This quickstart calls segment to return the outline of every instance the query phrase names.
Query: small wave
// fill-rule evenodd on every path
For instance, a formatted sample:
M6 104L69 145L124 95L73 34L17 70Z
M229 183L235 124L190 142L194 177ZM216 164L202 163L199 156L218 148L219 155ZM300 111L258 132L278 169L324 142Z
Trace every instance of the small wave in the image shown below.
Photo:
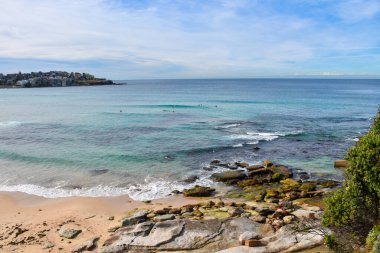
M262 141L260 140L270 141L278 138L279 136L279 135L268 133L257 133L247 132L247 134L233 135L230 136L231 139L247 140L251 140Z
M356 137L354 138L348 138L345 140L353 142L358 142L359 140L360 139Z
M246 134L242 134L232 135L229 137L232 139L247 140L251 140L255 141L246 144L256 144L260 141L271 141L276 139L282 136L297 135L303 133L303 131L301 130L295 130L297 131L287 132L275 132L271 133L261 132L263 133L257 132L246 132Z
M86 187L70 189L58 187L52 187L50 188L42 186L30 184L10 185L0 185L0 192L21 192L48 198L77 197L106 197L127 195L134 200L140 201L156 199L168 197L175 190L182 191L187 188L190 188L196 185L210 186L212 182L203 178L199 179L193 183L189 184L181 184L177 182L172 182L161 179L160 180L152 179L148 177L143 184L138 184L127 187L121 187L101 185L85 188Z
M241 124L239 123L230 123L232 124L227 124L220 126L216 126L215 129L226 129L239 127Z
M67 197L80 196L91 197L112 196L118 196L128 194L127 189L109 186L100 185L98 186L87 188L64 189L57 187L49 188L37 185L29 184L22 184L20 185L0 185L0 191L9 192L22 192L35 195L40 196L47 198L56 198Z
M206 106L201 104L197 105L193 105L175 104L159 104L157 105L131 105L128 107L145 108L156 108L177 109L183 109L200 108L204 108L208 106Z
M18 126L22 124L22 122L16 121L6 121L4 122L0 122L0 128L2 128L13 127Z
M231 147L236 147L234 148L239 147L243 147L244 144L242 143L238 143L240 144L236 144Z

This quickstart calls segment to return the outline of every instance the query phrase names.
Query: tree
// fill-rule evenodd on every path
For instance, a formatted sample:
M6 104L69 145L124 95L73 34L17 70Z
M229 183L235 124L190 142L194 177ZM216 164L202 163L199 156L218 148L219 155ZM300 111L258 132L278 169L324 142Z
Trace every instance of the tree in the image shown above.
M358 247L362 247L368 234L378 222L380 220L379 213L380 201L379 203L380 193L380 108L368 133L361 138L354 147L350 148L346 157L350 165L345 174L345 179L344 186L325 199L326 206L322 222L324 226L331 228L335 235L336 245L346 245L341 241L350 242L351 251ZM340 251L339 248L335 251ZM348 252L346 247L345 252Z

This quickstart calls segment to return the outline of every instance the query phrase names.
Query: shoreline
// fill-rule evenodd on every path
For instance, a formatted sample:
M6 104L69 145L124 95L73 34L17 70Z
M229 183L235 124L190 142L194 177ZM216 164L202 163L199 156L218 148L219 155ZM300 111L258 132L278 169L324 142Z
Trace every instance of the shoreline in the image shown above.
M201 198L185 198L181 196L176 196L163 199L154 200L150 203L146 203L133 200L127 196L111 197L79 197L47 198L19 192L0 192L0 252L69 252L82 243L95 236L99 236L99 246L109 237L108 228L118 225L118 221L130 211L137 208L156 209L170 206L177 207L189 204L194 204L200 202ZM75 240L63 239L59 237L56 230L61 225L68 223L72 227L81 227L82 233ZM16 230L20 234L16 237L8 234ZM43 249L50 244L56 245L51 248ZM110 217L114 217L113 221Z
M321 195L340 184L335 181L327 180L307 181L311 178L304 172L294 172L288 167L265 160L260 164L250 165L246 162L224 163L218 160L212 160L209 166L226 167L225 171L212 174L211 179L228 188L234 185L228 192L220 192L211 187L197 186L164 198L143 201L133 200L129 195L97 197L88 197L80 196L49 198L21 192L8 192L0 191L0 252L83 252L79 248L90 242L93 248L98 247L103 252L124 252L117 247L130 247L122 242L132 228L139 230L137 223L155 224L159 227L167 221L172 227L161 233L179 229L181 225L191 229L205 223L207 228L216 222L223 226L227 226L225 232L231 230L232 234L221 234L207 230L207 233L218 235L220 240L228 239L221 246L214 242L208 245L206 240L203 246L208 248L196 250L193 252L205 252L211 249L219 251L239 246L237 238L245 231L256 230L264 237L273 239L263 239L263 243L276 252L276 240L280 242L292 234L291 222L307 218L320 220L322 209ZM307 246L298 244L298 240L283 242L282 247L302 249L321 245L321 238L308 239L306 234L298 239L306 241ZM62 236L63 231L78 231L74 236ZM150 241L145 234L138 234L144 243ZM238 228L231 226L234 222L240 224ZM196 246L182 245L183 249ZM188 233L199 233L196 230ZM198 240L188 240L194 243Z

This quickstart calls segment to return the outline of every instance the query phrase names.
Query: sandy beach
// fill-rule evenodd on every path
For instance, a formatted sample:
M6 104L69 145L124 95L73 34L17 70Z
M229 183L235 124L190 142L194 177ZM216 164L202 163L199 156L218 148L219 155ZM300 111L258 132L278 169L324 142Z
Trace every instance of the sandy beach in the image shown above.
M199 198L185 198L177 196L159 200L155 200L150 203L146 203L138 201L134 201L127 196L113 197L75 197L50 199L18 192L16 193L0 192L0 252L70 252L86 241L95 237L99 237L98 245L101 245L109 236L108 229L119 224L118 220L132 210L136 208L144 208L155 209L170 206L176 207L199 202ZM75 228L83 231L74 239L65 239L59 236L57 231L61 228Z

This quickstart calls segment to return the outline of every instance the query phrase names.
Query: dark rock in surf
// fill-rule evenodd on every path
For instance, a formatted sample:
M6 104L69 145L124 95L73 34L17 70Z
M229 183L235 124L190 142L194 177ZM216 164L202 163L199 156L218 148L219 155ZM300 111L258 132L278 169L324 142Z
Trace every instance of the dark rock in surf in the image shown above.
M215 191L215 189L210 187L207 187L199 186L198 185L190 189L186 189L183 191L183 195L186 197L207 197L212 195Z
M223 182L233 184L231 183L236 183L241 180L245 178L246 178L246 174L243 173L239 171L224 171L226 172L216 173L215 173L211 175L211 179L217 182Z
M199 177L195 175L192 175L186 178L187 179L182 180L182 182L190 184L190 183L194 183L195 181L199 179Z

